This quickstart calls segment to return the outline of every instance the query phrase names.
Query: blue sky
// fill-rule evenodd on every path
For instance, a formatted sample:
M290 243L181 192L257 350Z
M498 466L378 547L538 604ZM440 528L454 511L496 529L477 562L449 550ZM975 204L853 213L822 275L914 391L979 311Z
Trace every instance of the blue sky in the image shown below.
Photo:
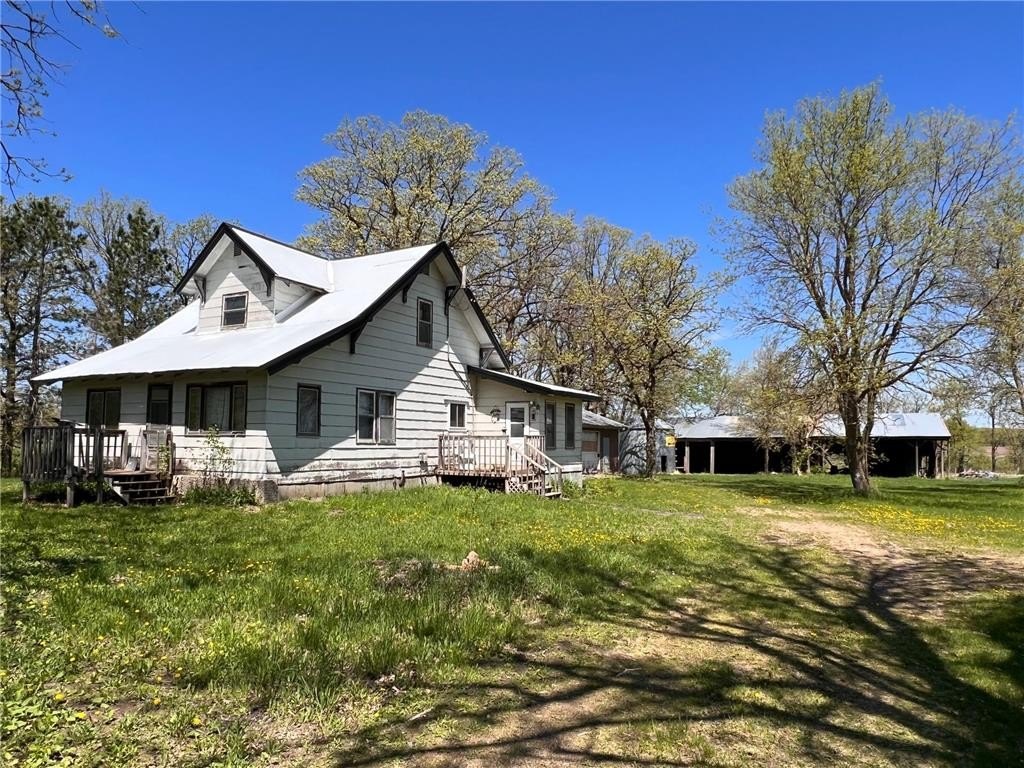
M294 198L298 170L328 154L322 139L344 117L374 113L392 121L420 107L471 125L524 155L528 171L551 189L561 210L598 216L657 237L684 235L698 241L703 269L718 267L720 247L707 231L713 216L727 213L724 185L753 167L752 156L765 112L793 106L802 96L838 92L879 78L900 114L954 105L975 116L1000 120L1024 107L1024 3L560 4L430 4L226 3L109 3L108 12L122 39L75 30L75 43L57 56L72 67L45 104L57 138L39 139L30 150L73 172L71 183L46 182L23 189L84 200L103 187L115 195L144 198L172 220L208 212L282 239L295 238L315 216ZM727 335L722 341L738 361L750 353L752 339Z

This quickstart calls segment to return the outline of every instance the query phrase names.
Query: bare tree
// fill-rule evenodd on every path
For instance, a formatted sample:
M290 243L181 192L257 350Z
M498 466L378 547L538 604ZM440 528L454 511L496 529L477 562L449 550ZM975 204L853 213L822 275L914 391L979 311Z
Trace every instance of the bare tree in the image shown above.
M70 178L65 168L52 172L44 159L23 155L13 148L11 140L50 133L45 124L43 105L50 85L60 79L65 67L58 62L51 51L54 41L76 47L63 29L62 10L66 20L101 30L107 37L116 37L117 33L110 25L99 3L93 0L40 3L32 3L21 0L4 0L0 17L0 36L2 40L2 69L0 74L3 96L2 154L4 183L12 192L18 181L24 177L35 180L45 177Z

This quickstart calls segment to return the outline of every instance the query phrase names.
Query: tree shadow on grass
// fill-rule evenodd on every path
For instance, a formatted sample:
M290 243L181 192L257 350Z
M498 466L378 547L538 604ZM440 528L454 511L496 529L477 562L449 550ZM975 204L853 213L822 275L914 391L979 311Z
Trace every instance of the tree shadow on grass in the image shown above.
M394 719L365 728L337 757L338 765L382 765L397 761L434 765L489 765L583 763L590 765L694 765L726 758L835 764L892 762L905 764L1015 766L1024 763L1024 694L1003 698L964 678L929 638L932 628L942 626L954 600L997 587L1011 590L966 626L1003 650L1002 661L977 660L978 673L1022 686L1019 639L1024 631L1024 573L957 557L894 563L867 559L827 565L789 548L764 549L737 544L735 562L702 569L692 592L676 596L625 584L597 571L580 576L603 581L606 599L595 602L590 618L612 626L621 639L610 647L578 639L561 642L556 648L492 662L479 683L445 689L440 705L410 722ZM560 568L555 562L537 562L537 568Z

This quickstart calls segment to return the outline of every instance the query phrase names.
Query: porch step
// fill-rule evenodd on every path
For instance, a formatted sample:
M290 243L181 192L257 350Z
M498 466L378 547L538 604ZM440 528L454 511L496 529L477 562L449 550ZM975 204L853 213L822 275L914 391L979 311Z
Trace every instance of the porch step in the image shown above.
M170 483L168 479L159 477L156 473L148 471L119 471L106 473L106 478L111 485L124 502L128 504L156 504L175 500L176 496L171 493Z

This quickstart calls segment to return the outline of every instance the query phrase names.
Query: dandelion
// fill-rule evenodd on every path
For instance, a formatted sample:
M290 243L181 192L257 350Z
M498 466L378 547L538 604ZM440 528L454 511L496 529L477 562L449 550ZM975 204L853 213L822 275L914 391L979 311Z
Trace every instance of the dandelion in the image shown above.
M77 711L74 716L76 720L85 720L87 716L85 712L83 711Z
M160 697L155 697L152 701L153 706L158 706L162 703L160 702L162 701Z
M66 695L62 692L58 691L53 695L53 699L58 702L62 702L66 699Z
M191 725L194 727L198 727L202 725L202 720L198 716L194 716L191 721Z

